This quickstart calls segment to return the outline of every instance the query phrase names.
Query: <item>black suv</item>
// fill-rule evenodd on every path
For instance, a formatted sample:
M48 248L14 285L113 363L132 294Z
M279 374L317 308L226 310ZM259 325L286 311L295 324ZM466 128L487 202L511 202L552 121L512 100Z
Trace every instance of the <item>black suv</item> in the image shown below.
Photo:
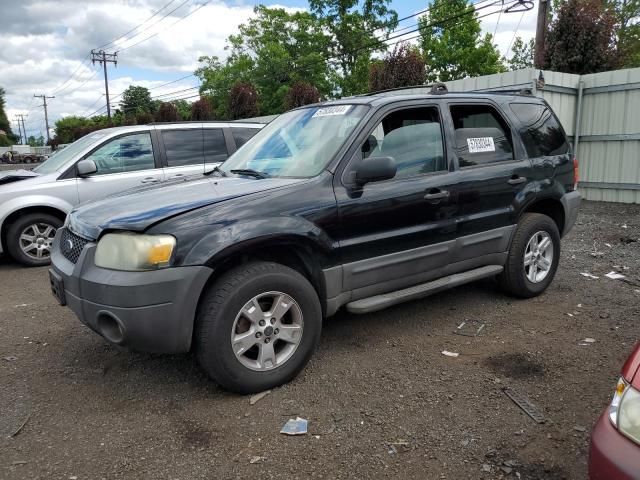
M224 387L239 392L256 392L289 381L304 367L319 342L322 320L344 306L349 312L366 313L485 277L495 277L505 290L519 297L532 297L546 290L558 267L561 237L574 225L581 197L576 189L577 166L560 123L545 101L528 95L454 94L437 90L430 94L413 95L395 92L345 99L299 108L279 116L225 162L198 179L147 188L76 208L56 235L52 256L51 286L61 305L68 305L84 323L112 343L151 352L184 352L194 349L203 368Z

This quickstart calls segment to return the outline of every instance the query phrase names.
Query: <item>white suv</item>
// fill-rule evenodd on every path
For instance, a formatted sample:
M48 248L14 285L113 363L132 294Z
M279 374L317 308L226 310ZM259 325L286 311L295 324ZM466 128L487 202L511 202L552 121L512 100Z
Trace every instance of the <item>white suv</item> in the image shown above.
M257 123L188 122L155 124L110 128L91 133L56 153L31 171L17 170L0 172L0 253L7 252L17 261L29 267L49 264L51 244L57 230L63 223L66 215L77 204L146 184L154 184L204 173L225 160L265 125Z

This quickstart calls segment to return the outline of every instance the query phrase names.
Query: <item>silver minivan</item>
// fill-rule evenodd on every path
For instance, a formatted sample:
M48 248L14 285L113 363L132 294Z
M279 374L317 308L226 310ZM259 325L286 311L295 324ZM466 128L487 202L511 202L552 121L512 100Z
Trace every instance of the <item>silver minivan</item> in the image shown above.
M205 173L226 159L263 127L260 123L185 122L153 124L110 128L88 134L55 154L32 170L20 170L0 171L0 254L7 252L17 261L29 267L49 264L51 246L56 230L63 224L66 214L77 204L147 184L154 184Z

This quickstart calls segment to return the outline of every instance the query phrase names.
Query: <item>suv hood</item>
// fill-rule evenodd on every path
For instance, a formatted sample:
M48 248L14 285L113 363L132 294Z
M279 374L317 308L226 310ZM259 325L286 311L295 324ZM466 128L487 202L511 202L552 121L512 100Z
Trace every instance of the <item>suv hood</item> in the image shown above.
M72 211L69 216L69 226L72 231L88 239L95 240L106 230L143 231L157 223L179 214L227 200L304 181L305 179L272 178L260 179L250 179L235 177L214 177L171 184L161 184L135 191L106 198L106 199L83 204Z
M4 184L26 179L27 178L36 177L40 174L28 170L20 169L18 170L12 170L0 171L0 184Z

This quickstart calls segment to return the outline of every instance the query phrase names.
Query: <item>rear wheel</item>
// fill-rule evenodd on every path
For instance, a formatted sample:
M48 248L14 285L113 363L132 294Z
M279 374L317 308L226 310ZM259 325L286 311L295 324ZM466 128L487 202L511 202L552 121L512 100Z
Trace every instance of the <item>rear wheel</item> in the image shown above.
M499 276L499 282L504 290L513 295L525 298L535 297L545 291L552 281L557 270L560 256L560 237L557 225L550 217L536 213L525 213L519 222L510 248L504 272Z
M322 317L319 299L313 287L306 278L296 271L282 265L268 262L252 262L227 272L205 293L198 311L195 341L197 356L200 364L212 378L225 388L240 393L251 393L265 390L288 382L302 370L312 355L320 339Z
M17 261L24 265L32 267L48 265L50 261L52 243L58 228L60 228L63 222L58 218L52 215L43 213L33 213L22 216L9 227L7 235L7 245L10 255Z

